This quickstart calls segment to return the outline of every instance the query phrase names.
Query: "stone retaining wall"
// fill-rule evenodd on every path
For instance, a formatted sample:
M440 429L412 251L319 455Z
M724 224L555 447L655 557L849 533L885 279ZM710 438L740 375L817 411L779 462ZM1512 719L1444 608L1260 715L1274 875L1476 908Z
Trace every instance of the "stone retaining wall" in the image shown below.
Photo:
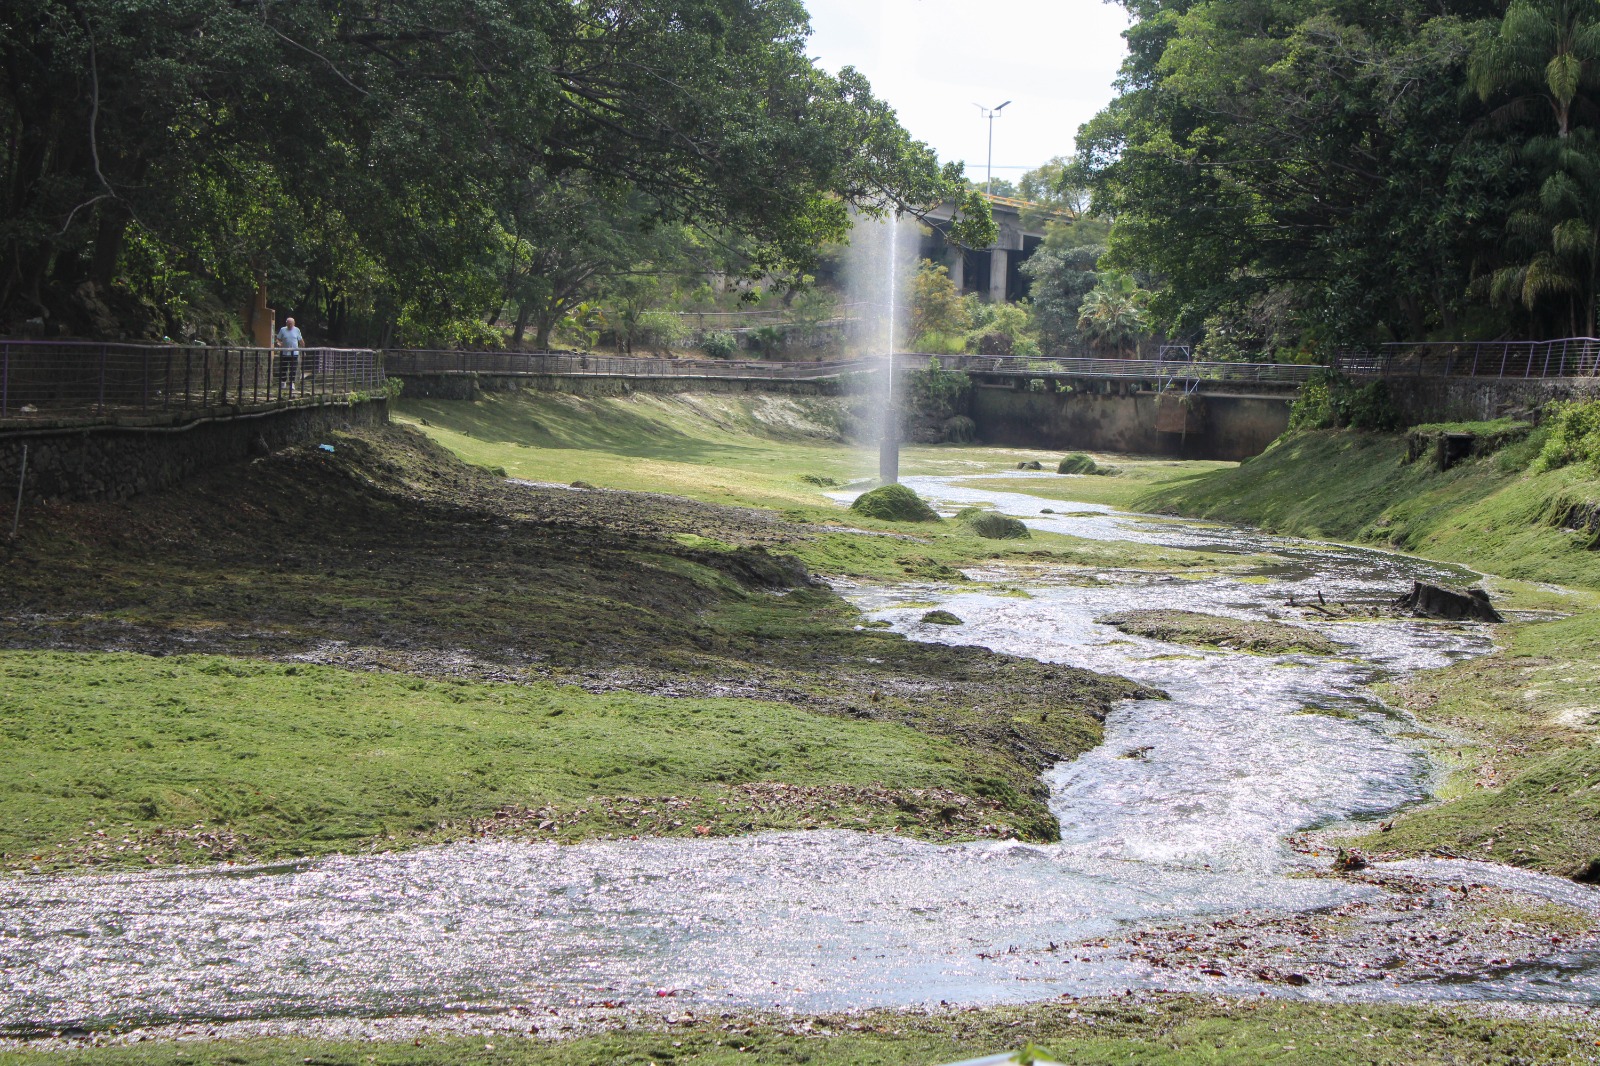
M23 502L40 499L119 500L171 486L202 469L220 466L313 438L332 430L386 423L387 401L378 399L354 403L342 402L290 406L267 411L212 416L196 420L163 424L64 426L0 429L0 509L8 514L15 500L24 447L28 450Z
M1489 421L1502 417L1535 418L1542 407L1553 401L1594 399L1600 396L1600 378L1565 378L1531 379L1476 377L1426 379L1389 378L1390 394L1406 425L1467 421Z

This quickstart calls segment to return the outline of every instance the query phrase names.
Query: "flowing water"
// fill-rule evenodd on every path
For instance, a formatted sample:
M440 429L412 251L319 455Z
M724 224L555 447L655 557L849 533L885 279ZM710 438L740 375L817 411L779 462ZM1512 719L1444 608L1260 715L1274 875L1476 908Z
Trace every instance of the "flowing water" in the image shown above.
M1183 979L1123 960L1081 960L1052 947L1145 923L1241 911L1323 909L1378 889L1336 879L1299 876L1314 861L1286 849L1283 834L1344 819L1376 816L1424 798L1430 769L1415 744L1417 724L1376 702L1367 686L1379 678L1484 652L1490 644L1482 630L1396 621L1306 623L1350 648L1337 658L1202 652L1124 635L1093 620L1118 608L1182 608L1253 619L1275 616L1290 595L1376 602L1420 578L1461 579L1460 571L1390 554L1118 513L916 477L907 483L947 508L985 501L1040 528L1089 537L1266 556L1251 574L1183 576L1131 571L993 575L1028 593L952 588L842 589L866 610L916 639L965 643L1127 675L1166 690L1171 700L1126 702L1106 722L1106 744L1048 774L1063 840L1050 846L990 842L948 846L836 830L719 840L650 840L565 847L498 841L241 871L205 870L0 880L0 1019L13 1028L160 1021L487 1012L628 1002L808 1010L947 1002L982 1003L1182 985ZM1487 981L1361 987L1359 995L1600 1002L1600 975L1587 959L1565 960ZM1522 885L1592 910L1596 894L1547 877L1504 871ZM919 622L932 600L964 619L957 628ZM1461 863L1409 864L1425 877L1462 878ZM1205 987L1253 988L1241 979Z

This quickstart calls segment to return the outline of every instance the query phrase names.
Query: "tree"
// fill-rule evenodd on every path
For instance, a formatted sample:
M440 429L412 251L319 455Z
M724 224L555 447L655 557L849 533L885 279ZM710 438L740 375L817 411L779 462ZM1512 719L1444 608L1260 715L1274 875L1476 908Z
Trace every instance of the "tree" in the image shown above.
M911 311L910 331L913 345L921 349L939 338L956 336L968 328L968 315L960 293L950 278L947 267L923 259L912 282L910 303Z
M1575 121L1595 118L1596 106L1585 91L1600 87L1600 6L1568 0L1512 0L1496 34L1481 44L1471 63L1471 83L1485 102L1507 91L1516 95L1490 116L1502 123L1527 117L1532 103L1546 104L1555 130L1530 138L1520 153L1539 183L1520 198L1507 221L1508 249L1515 256L1490 273L1487 288L1495 303L1518 303L1531 313L1554 304L1567 312L1556 329L1592 337L1596 328L1596 288L1600 283L1600 139L1592 125L1574 129Z
M806 56L807 19L801 0L366 0L330 5L304 0L223 6L203 0L18 0L0 9L0 46L10 77L0 85L0 113L16 135L0 144L0 318L68 316L79 283L141 289L147 278L128 269L130 241L162 276L203 279L225 303L240 299L263 274L273 286L345 308L361 297L386 330L400 317L430 329L445 316L482 315L497 299L507 240L519 240L520 220L499 214L530 175L624 187L661 223L689 222L746 236L755 270L805 266L820 243L845 233L851 208L921 210L953 196L975 239L993 228L980 199L963 190L959 173L907 134L857 71L826 74Z
M1103 275L1096 287L1085 297L1079 311L1078 327L1095 346L1113 349L1120 354L1144 332L1146 326L1145 307L1150 293L1138 287L1131 275L1117 273Z
M1244 318L1264 301L1284 309L1301 343L1316 344L1427 337L1433 331L1453 332L1476 310L1470 287L1474 264L1495 252L1508 203L1526 177L1505 137L1473 135L1482 110L1463 93L1469 60L1488 29L1489 0L1404 0L1383 6L1326 0L1129 0L1134 19L1117 99L1080 132L1076 167L1092 189L1095 211L1114 220L1106 264L1146 275L1155 283L1149 314L1168 333L1198 334L1207 320Z

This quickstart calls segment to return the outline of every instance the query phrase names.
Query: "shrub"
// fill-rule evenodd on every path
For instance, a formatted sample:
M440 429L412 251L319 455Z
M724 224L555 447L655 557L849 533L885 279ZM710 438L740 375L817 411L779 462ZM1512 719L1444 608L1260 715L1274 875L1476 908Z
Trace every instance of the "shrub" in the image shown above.
M681 343L687 337L687 328L680 316L667 311L649 310L638 315L632 332L631 343L658 352L667 351Z
M1058 474L1074 474L1091 475L1100 473L1101 469L1092 458L1082 453L1071 453L1064 457L1058 465Z
M727 331L714 331L704 334L700 341L699 348L707 355L714 358L724 359L732 357L739 349L738 335Z
M955 519L981 538L999 540L1028 539L1032 536L1028 528L1021 520L982 508L970 507L957 512Z
M940 520L936 512L912 490L900 484L891 484L870 491L857 498L850 509L871 518L894 522L927 522Z
M1554 403L1550 409L1545 424L1546 435L1544 444L1532 467L1537 471L1553 470L1570 465L1585 464L1600 473L1600 401Z
M977 426L974 420L964 415L957 415L946 420L943 425L943 436L945 441L951 443L970 443L975 439Z
M1378 379L1359 386L1338 372L1322 370L1314 373L1303 387L1299 397L1291 408L1290 429L1309 429L1346 427L1369 430L1391 431L1400 428L1403 420L1391 397L1387 382Z

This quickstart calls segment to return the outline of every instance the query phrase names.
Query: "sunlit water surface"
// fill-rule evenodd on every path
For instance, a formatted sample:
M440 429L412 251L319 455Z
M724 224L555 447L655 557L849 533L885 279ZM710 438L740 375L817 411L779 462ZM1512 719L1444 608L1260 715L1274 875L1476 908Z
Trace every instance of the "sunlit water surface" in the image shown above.
M947 1002L981 1003L1176 985L1184 979L1130 962L1082 960L1049 947L1143 923L1250 909L1301 910L1333 906L1374 888L1296 875L1310 861L1285 849L1283 835L1343 819L1376 816L1424 798L1429 770L1415 743L1417 724L1378 703L1366 686L1384 675L1442 665L1490 647L1483 631L1399 621L1304 622L1350 648L1341 658L1202 652L1125 635L1094 620L1121 608L1181 608L1249 618L1281 616L1289 596L1373 602L1393 597L1415 577L1462 580L1462 572L1391 554L1113 513L1103 508L957 486L948 479L910 478L906 482L947 509L983 502L1047 531L1269 557L1252 577L1106 572L999 577L1028 595L941 588L841 589L867 611L915 639L968 644L1125 675L1166 690L1170 700L1126 702L1108 718L1105 744L1048 774L1063 841L1050 847L998 842L943 846L837 830L718 840L649 840L564 847L504 842L472 843L266 869L0 880L0 1016L8 1027L311 1015L369 1015L653 1002L808 1010ZM1361 995L1481 997L1600 1002L1600 981L1589 959L1570 959L1482 982L1363 988ZM1507 871L1519 883L1584 906L1593 895L1563 882ZM930 600L962 618L955 628L920 623ZM1414 870L1443 878L1464 876L1456 863L1414 864Z

